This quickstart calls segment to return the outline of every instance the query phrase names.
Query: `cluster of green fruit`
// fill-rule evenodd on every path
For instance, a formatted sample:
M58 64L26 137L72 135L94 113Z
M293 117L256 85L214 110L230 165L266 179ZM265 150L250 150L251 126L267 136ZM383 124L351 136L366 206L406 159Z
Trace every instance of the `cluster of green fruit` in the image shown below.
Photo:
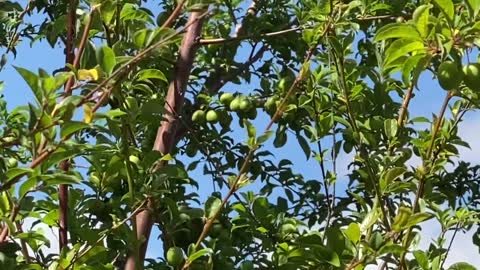
M473 90L480 88L480 63L471 63L463 66L461 71L458 64L451 61L446 61L439 65L437 74L440 86L444 89L450 91L458 88L463 80L466 86Z
M231 93L222 93L219 98L219 102L224 106L225 110L221 109L196 110L192 115L192 122L202 124L206 122L213 123L222 122L226 117L226 110L236 112L240 118L244 118L255 119L257 115L257 106L256 102L254 98L242 95L235 95Z

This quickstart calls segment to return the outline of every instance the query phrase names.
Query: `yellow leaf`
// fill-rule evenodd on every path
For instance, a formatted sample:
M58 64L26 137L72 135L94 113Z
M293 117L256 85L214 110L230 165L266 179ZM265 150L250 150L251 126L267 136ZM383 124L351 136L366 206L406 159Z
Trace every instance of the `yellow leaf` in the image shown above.
M94 81L98 80L99 76L98 71L95 69L87 69L89 70L84 69L80 69L79 71L78 69L77 79L80 80L94 80Z
M89 106L91 105L85 104L83 105L84 111L84 122L88 124L91 123L93 116L93 112L92 107Z

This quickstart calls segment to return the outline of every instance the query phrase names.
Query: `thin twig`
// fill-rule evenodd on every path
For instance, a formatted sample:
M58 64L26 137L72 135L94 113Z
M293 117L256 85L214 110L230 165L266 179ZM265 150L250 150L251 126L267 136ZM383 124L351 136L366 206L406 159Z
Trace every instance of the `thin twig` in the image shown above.
M439 115L434 124L431 136L431 141L426 153L425 160L432 161L432 152L435 145L435 140L439 130L442 125L444 116L450 100L453 97L452 92L448 92L441 107ZM419 181L418 185L417 190L412 208L413 213L416 213L418 211L420 199L424 196L424 190L427 176L423 176ZM404 269L405 265L405 260L407 247L409 239L413 230L413 226L407 230L404 241L403 246L405 250L402 254L400 261L399 270Z
M170 28L180 15L184 5L186 2L186 0L180 0L182 1L178 3L176 7L172 12L165 22L162 24L161 28Z
M239 41L247 39L256 38L263 38L277 36L287 34L292 32L296 32L303 29L302 25L297 27L273 32L272 32L256 35L248 35L231 37L225 38L205 39L202 39L198 42L202 45L220 44L224 44L230 42Z
M440 268L438 269L443 269L443 266L446 261L446 260L451 249L455 238L457 233L460 226L460 222L458 222L455 227L454 230L454 232L451 239L445 254L445 256L440 265Z
M409 104L413 96L414 83L411 83L411 84L407 90L406 94L405 95L400 109L398 118L397 123L399 127L403 127L405 123L405 119L407 112Z

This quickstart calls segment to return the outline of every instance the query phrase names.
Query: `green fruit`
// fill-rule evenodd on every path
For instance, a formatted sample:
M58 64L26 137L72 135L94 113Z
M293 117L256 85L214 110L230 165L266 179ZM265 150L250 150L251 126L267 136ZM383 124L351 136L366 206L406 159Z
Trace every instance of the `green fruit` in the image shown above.
M256 119L257 115L257 109L255 108L253 108L249 110L247 114L247 117L252 120Z
M276 97L272 97L268 98L264 105L265 111L271 114L275 113L277 107L276 103L277 99Z
M403 23L405 20L405 18L401 16L400 16L396 18L396 22L399 23Z
M446 90L451 90L457 88L460 84L463 78L462 73L460 72L456 63L450 61L446 61L439 65L438 72L437 74L439 83L442 88Z
M463 67L463 73L465 77L464 78L465 85L473 90L480 88L480 65L479 63L475 63L473 64L469 64Z
M179 247L171 247L167 252L166 258L168 263L173 266L180 266L182 263L183 265L184 257L183 250Z
M238 97L234 99L233 99L230 104L229 107L231 111L238 111L240 108L241 99Z
M206 121L208 122L215 123L219 121L219 117L216 111L213 110L209 110L206 115Z
M214 223L210 231L210 236L213 238L218 238L222 232L223 231L223 227L222 224L218 223Z
M230 93L223 93L220 97L220 102L225 105L228 106L234 99L234 95Z
M291 234L296 232L296 226L288 223L287 224L283 224L280 229L280 233L284 236Z
M196 123L203 123L205 120L205 112L202 110L198 110L194 112L192 116L192 121Z
M129 156L129 161L133 163L138 165L140 163L140 159L136 156L132 155Z
M18 167L18 160L14 158L9 158L6 162L6 166L9 168L13 168Z
M241 100L239 106L239 110L243 111L244 112L245 112L251 109L252 105L250 101L246 98L245 98Z

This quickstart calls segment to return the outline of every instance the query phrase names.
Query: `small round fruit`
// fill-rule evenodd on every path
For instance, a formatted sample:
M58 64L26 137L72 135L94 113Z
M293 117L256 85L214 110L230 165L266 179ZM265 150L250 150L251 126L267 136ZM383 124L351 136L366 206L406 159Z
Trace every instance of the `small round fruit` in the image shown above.
M213 238L218 238L222 232L223 231L223 227L222 224L218 223L214 223L212 226L210 233L210 236Z
M400 16L396 18L396 22L399 23L403 23L405 20L405 18L401 16Z
M234 98L231 102L229 106L229 109L232 111L238 111L240 108L241 99L238 97L236 98Z
M129 156L129 161L137 165L140 163L140 159L136 156L132 155Z
M460 72L456 63L450 61L446 61L439 65L438 72L437 74L440 86L444 89L447 90L451 90L457 88L460 84L463 78L462 73Z
M9 168L14 168L18 167L18 160L14 158L9 158L8 160L7 158L6 165Z
M224 105L228 106L234 99L234 95L230 93L223 93L220 97L220 102Z
M212 110L209 110L206 114L206 121L208 122L215 123L219 121L219 116L216 111Z
M276 110L276 101L278 100L275 96L271 96L273 97L268 98L265 103L264 106L266 110L269 110L275 108Z
M178 217L179 221L182 223L184 223L190 221L190 216L188 214L184 213L180 213Z
M469 64L463 67L464 81L466 86L472 89L472 90L476 90L480 88L480 63L476 63L472 64Z
M247 114L247 117L252 120L256 119L257 115L257 109L255 108L253 108L249 110Z
M281 234L285 236L286 235L291 234L296 232L296 229L295 225L287 223L285 224L283 224L280 229Z
M192 121L196 123L203 123L205 120L205 112L202 110L198 110L194 112L192 116Z
M173 266L179 266L183 263L184 259L184 257L183 250L179 247L171 247L167 252L166 258L168 263Z
M245 112L249 110L250 110L252 104L251 103L248 99L244 98L245 99L242 99L240 103L239 108L241 111Z

